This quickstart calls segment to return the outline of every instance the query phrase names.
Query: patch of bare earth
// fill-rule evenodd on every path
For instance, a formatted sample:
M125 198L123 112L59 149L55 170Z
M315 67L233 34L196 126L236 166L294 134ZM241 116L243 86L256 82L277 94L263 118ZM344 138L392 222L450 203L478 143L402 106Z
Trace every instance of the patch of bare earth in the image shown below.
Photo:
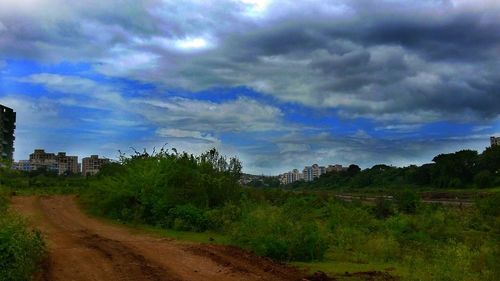
M125 226L112 225L85 215L78 207L73 196L14 196L12 202L13 208L30 219L32 226L41 230L47 242L48 248L48 255L42 265L43 271L35 277L36 281L84 281L88 280L99 281L185 281L226 281L241 280L246 281L267 280L288 281L301 280L320 281L335 280L339 276L329 277L322 272L309 276L297 269L231 246L178 242L174 240L133 232ZM381 272L361 272L349 274L363 280L398 280L388 274Z
M305 274L297 269L260 257L233 247L182 243L149 235L132 233L129 228L108 224L87 216L79 209L72 196L28 197L14 196L12 204L15 210L30 218L33 226L41 230L48 243L48 257L43 265L44 271L36 279L53 281L114 280L126 281L143 280L167 281L188 280L198 281L215 280L219 281L242 280L301 280Z

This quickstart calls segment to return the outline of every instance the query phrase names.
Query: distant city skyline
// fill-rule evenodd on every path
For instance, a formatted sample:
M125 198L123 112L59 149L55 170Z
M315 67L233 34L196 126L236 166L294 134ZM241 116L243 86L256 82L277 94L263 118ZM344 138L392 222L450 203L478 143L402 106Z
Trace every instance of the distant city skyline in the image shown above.
M14 159L20 160L40 146L49 151L65 151L81 158L95 153L116 160L119 150L130 152L132 146L138 150L165 147L197 154L216 146L224 155L240 157L246 173L274 175L313 163L354 163L364 168L381 163L398 166L429 163L435 155L465 149L482 150L489 145L489 136L500 136L500 19L500 1L487 0L413 1L400 0L360 1L355 0L309 1L267 0L172 1L77 1L39 0L35 1L0 1L0 102L18 112Z
M46 151L42 148L38 148L29 154L29 159L21 159L12 163L12 169L28 172L35 171L42 169L57 173L58 175L73 174L82 174L87 176L91 176L97 174L102 166L111 162L110 159L100 157L94 154L86 157L82 157L80 163L78 156L68 154L67 152L59 151L57 153Z

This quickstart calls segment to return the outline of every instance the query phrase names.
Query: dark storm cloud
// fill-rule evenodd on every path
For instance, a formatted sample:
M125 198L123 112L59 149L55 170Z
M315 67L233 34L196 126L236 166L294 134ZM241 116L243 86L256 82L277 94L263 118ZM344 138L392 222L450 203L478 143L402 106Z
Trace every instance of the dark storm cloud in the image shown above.
M56 61L68 60L90 62L102 74L150 82L162 87L197 91L212 87L247 86L285 102L292 102L310 106L336 109L345 118L366 117L388 122L418 123L442 120L490 120L498 117L500 100L498 81L500 77L500 3L492 0L468 1L377 1L355 0L321 1L272 1L262 7L238 1L105 1L86 1L71 3L55 0L42 0L43 10L14 3L0 4L0 59L17 57Z

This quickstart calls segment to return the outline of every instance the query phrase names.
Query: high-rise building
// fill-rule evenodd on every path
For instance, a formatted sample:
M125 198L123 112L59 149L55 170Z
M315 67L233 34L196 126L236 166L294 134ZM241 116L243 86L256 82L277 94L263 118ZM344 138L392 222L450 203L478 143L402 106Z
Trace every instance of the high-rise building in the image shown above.
M328 167L326 169L327 172L339 172L344 171L347 169L341 165L337 164L334 165L328 165Z
M313 179L313 174L312 167L310 166L306 166L303 170L303 179L306 181L313 181L314 177Z
M318 164L314 164L311 166L306 166L303 170L303 179L306 181L312 181L317 178L318 178L323 174L325 174L327 170L326 169L324 166L319 166Z
M75 174L80 173L79 165L77 156L67 156L65 152L59 152L56 156L56 158L58 166L58 174L60 175L69 173L71 174Z
M490 139L491 146L500 146L500 137L497 137L491 136Z
M29 155L29 161L31 165L31 170L35 170L44 169L48 171L59 172L59 169L57 164L56 155L53 153L48 153L43 149L35 149L33 153Z
M16 114L13 109L7 107L0 104L0 159L4 161L13 161L14 146L14 142L15 138L14 134L16 126Z
M347 170L348 169L339 164L333 165L329 165L328 167L322 166L317 165L319 164L314 164L311 166L305 166L301 173L299 170L295 169L289 172L284 173L279 175L280 182L285 185L292 183L296 181L303 180L307 182L312 181L318 178L322 175L328 172L338 172Z
M76 174L80 172L79 167L78 160L78 156L67 156L65 152L59 152L58 154L45 152L45 150L41 149L35 149L34 152L30 156L30 162L32 170L45 169L49 171L54 171L61 175L68 173Z
M102 166L102 165L110 163L110 160L106 158L99 158L98 155L91 155L90 157L86 157L82 159L82 174L86 176L93 175L97 174Z

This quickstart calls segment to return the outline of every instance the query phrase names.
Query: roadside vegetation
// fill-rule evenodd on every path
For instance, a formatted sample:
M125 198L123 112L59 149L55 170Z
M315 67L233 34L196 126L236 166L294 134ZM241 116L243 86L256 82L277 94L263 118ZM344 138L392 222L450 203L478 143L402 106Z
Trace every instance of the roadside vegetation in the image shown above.
M220 233L232 244L277 260L305 262L305 266L325 270L325 264L330 265L329 273L340 274L339 270L357 265L369 265L381 270L392 268L406 280L497 280L500 275L497 263L500 258L500 194L480 200L476 206L465 209L444 207L420 203L419 195L410 190L401 190L392 202L381 200L373 206L364 205L359 202L345 202L334 199L329 193L308 194L286 191L241 188L237 183L241 167L237 159L227 159L212 150L200 156L163 151L155 154L139 153L130 157L124 157L121 164L110 165L99 174L99 180L92 181L82 195L83 200L92 213L129 223L145 224L176 231L184 231Z
M381 188L385 190L399 189L403 186L415 189L482 189L500 186L500 146L491 146L481 153L471 150L464 150L453 153L441 154L433 158L433 163L425 164L421 166L412 165L407 167L397 167L381 164L362 170L357 165L350 165L346 171L326 173L314 181L310 182L298 181L286 186L293 189L302 189L339 190L348 191L352 189L369 189Z
M27 226L25 221L20 217L8 212L8 200L7 190L0 186L0 280L5 281L21 281L30 280L35 271L38 269L38 265L43 257L45 250L45 246L40 232L30 230Z
M497 184L500 162L494 151L475 156L468 152L436 157L427 179L418 172L423 166L410 173L408 168L379 167L361 171L352 166L346 173L347 181L340 181L339 185L360 182L366 177L370 187L387 185L393 189L394 199L388 202L382 198L372 205L337 200L330 192L305 193L289 190L266 188L243 188L238 183L241 173L241 164L237 158L225 158L214 149L198 156L165 150L154 153L138 152L129 157L122 155L119 162L105 166L97 176L88 179L64 177L55 185L56 189L41 186L36 189L46 192L68 191L78 193L84 207L92 214L105 217L130 225L147 226L150 231L207 242L212 241L235 245L276 260L291 262L314 271L322 270L341 280L354 271L386 271L405 280L500 280L500 193L492 193L484 198L477 198L475 205L462 208L423 204L414 186L398 180L401 172L412 174L412 178L423 178L429 184L442 182L441 188L450 188L457 177L464 187L473 187L478 173L488 169L491 182ZM336 182L333 178L343 176L339 173L320 178L318 182L327 179ZM471 168L475 171L462 179L463 167ZM469 156L475 159L484 159L470 165ZM27 182L21 174L20 182ZM32 190L29 184L23 190ZM22 193L23 187L15 190Z

